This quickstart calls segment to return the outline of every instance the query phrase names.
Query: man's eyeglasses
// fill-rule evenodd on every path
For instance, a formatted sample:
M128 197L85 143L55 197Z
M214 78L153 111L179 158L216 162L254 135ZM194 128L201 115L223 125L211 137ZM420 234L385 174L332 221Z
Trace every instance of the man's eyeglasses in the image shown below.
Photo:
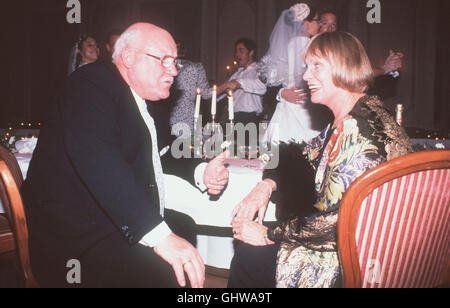
M144 51L138 50L136 48L136 51L140 52L150 57L159 61L160 61L160 63L164 68L169 69L174 65L176 68L177 69L181 68L178 58L171 56L167 55L161 58L161 57L153 55Z

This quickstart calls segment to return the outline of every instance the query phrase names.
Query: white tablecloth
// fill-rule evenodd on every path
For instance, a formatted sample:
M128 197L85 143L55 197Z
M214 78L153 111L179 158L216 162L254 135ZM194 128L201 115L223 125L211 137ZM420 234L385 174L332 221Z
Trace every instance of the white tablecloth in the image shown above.
M257 182L261 181L262 174L262 170L257 170L253 168L253 164L249 162L246 167L231 165L228 168L230 175L228 185L218 200L212 201L207 193L202 193L197 189L182 179L171 175L165 175L166 195L166 208L172 209L186 214L192 217L198 225L203 225L221 227L231 227L232 211L237 204L254 188ZM231 237L204 235L197 236L197 248L205 263L210 266L228 269L234 253L233 238ZM265 217L266 221L275 221L275 205L270 202Z

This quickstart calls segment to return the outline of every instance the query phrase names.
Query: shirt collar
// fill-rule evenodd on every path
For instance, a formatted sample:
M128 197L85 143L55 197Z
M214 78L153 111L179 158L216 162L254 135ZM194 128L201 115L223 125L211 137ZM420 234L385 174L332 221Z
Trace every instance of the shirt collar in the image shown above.
M146 106L145 100L142 98L130 87L130 89L136 102L138 105L139 106Z

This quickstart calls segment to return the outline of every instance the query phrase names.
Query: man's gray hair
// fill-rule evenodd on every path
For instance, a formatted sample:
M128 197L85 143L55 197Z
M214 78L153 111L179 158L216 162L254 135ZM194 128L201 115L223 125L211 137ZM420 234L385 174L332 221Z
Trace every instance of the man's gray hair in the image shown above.
M134 28L130 29L127 29L118 39L115 44L115 50L112 56L113 62L115 63L117 59L121 56L122 53L125 48L131 46L135 43L139 36L141 30Z

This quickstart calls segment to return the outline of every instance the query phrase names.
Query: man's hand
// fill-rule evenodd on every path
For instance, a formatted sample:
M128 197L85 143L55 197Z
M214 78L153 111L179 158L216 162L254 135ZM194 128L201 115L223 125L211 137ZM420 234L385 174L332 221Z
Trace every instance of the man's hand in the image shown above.
M391 50L389 50L389 55L386 59L385 63L382 68L383 69L385 74L389 73L390 72L395 71L401 68L402 66L402 59L404 55L400 52L395 52Z
M229 80L231 81L227 81L217 87L217 94L219 94L229 90L235 91L235 90L240 88L241 86L241 85L238 81L234 80Z
M187 241L173 233L171 233L164 241L154 247L154 252L171 265L175 273L179 285L183 288L186 284L184 272L186 272L192 287L195 288L203 288L205 277L205 266L197 250Z
M281 97L288 102L293 104L302 105L306 102L307 96L306 92L302 89L294 88L290 89L283 89L281 92Z
M241 86L241 85L238 81L234 80L232 80L228 82L228 89L235 91L235 90L240 88Z
M210 195L219 195L228 183L229 176L229 172L227 168L226 168L224 164L226 159L230 158L230 152L227 150L208 163L203 176L203 181L207 188Z

